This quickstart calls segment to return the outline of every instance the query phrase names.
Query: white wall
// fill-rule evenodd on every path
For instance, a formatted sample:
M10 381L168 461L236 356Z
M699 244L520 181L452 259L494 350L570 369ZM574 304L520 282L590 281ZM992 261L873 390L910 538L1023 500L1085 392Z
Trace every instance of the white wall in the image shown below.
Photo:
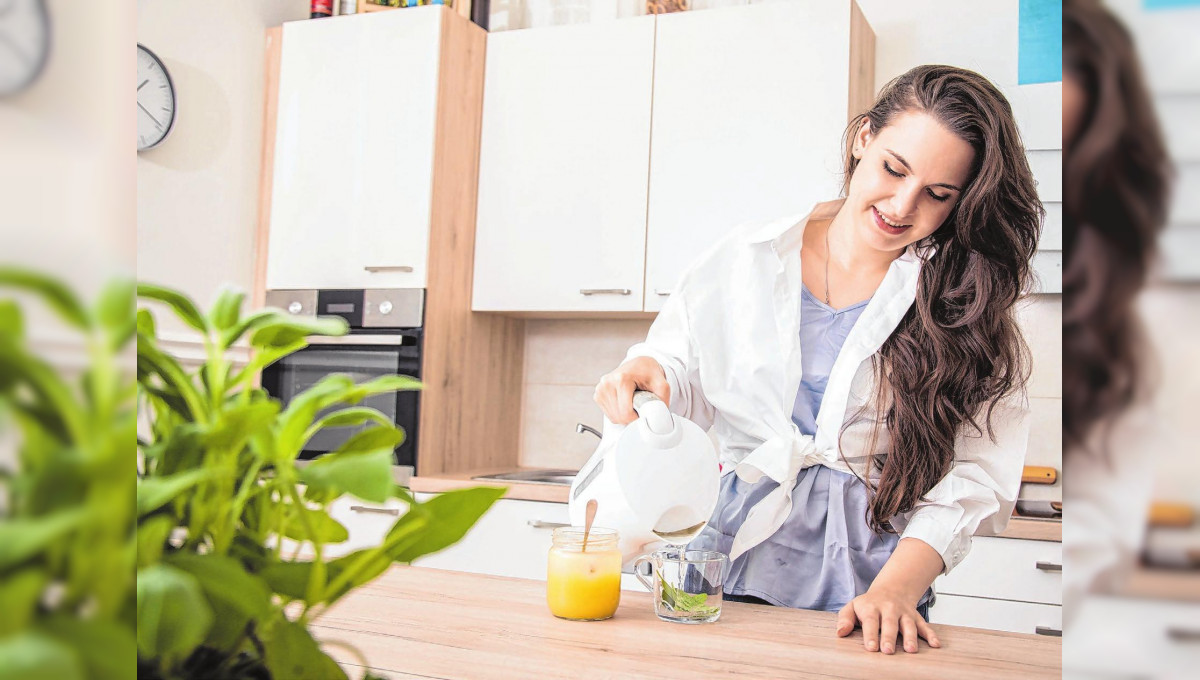
M137 271L140 279L180 288L206 306L224 285L232 284L249 291L252 287L261 146L265 28L308 16L308 3L298 0L215 0L206 2L144 1L138 3L137 40L156 53L171 73L177 96L177 116L174 129L161 145L137 155ZM162 314L159 323L164 335L176 334L185 327Z

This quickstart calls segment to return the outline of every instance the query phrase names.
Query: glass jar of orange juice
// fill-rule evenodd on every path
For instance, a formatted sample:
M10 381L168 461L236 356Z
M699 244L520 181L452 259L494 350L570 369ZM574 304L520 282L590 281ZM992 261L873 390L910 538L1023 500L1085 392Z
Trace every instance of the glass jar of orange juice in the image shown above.
M622 556L618 548L618 535L615 530L593 527L587 537L586 550L584 544L584 529L580 527L560 527L554 531L548 559L547 586L547 602L552 613L558 617L572 620L593 621L611 618L618 607L620 594Z

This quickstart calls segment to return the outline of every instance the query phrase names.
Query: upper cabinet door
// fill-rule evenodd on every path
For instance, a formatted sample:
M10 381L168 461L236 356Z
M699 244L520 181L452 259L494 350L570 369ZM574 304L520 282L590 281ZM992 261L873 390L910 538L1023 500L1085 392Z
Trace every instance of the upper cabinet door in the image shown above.
M658 311L688 264L740 223L806 212L814 203L839 196L841 168L841 138L848 121L852 98L869 100L872 86L873 38L859 11L851 1L785 2L659 15L657 29L648 220L645 310ZM852 43L860 52L852 55Z
M424 287L426 282L442 7L434 6L286 24L283 28L266 285L272 289Z
M473 300L476 311L641 311L643 303L644 258L651 105L654 16L610 22L494 33L488 37L481 146Z

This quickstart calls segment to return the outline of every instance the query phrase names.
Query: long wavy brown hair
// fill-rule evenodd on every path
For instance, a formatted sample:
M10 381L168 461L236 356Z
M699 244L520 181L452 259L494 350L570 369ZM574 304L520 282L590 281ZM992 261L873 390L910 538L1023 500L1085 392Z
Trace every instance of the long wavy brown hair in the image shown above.
M1096 447L1090 434L1130 406L1146 387L1145 346L1133 303L1145 283L1158 236L1165 222L1170 179L1169 161L1129 32L1097 1L1069 0L1063 3L1064 69L1086 92L1087 104L1073 139L1068 142L1064 163L1064 245L1067 255L1064 271L1063 360L1063 443L1067 457L1080 452L1106 456L1104 447Z
M957 438L961 435L994 437L991 425L996 403L1024 387L1029 375L1029 352L1014 317L1014 306L1030 282L1030 259L1038 244L1044 213L1011 107L1000 91L980 74L947 65L924 65L912 69L885 85L871 108L851 121L844 137L844 195L859 161L851 153L853 140L865 119L877 134L901 114L915 111L929 115L974 148L974 163L959 199L944 223L917 246L923 258L915 302L874 360L878 387L876 403L884 411L876 424L886 425L890 442L886 456L873 456L867 467L879 473L877 481L865 480L871 492L867 521L876 532L895 532L887 520L911 509L952 468Z

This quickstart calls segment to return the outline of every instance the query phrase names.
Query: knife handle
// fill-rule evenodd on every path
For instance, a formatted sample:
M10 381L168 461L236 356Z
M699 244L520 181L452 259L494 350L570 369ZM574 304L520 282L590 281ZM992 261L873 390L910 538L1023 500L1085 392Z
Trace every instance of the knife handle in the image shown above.
M1023 466L1022 483L1043 484L1054 484L1057 480L1058 474L1056 469L1052 467L1036 466Z

